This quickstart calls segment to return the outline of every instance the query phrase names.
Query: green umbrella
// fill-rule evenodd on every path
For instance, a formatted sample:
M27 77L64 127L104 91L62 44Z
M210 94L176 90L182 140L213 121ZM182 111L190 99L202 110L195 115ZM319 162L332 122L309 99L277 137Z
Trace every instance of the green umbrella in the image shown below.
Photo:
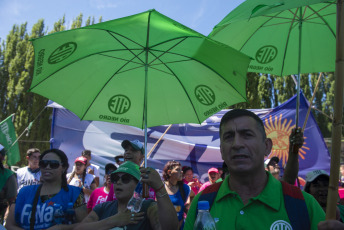
M248 71L251 72L266 73L281 76L298 74L298 94L300 83L300 73L326 72L335 71L336 33L336 1L318 0L247 0L231 12L214 28L209 37L231 46L254 58L250 63ZM298 124L298 115L296 118L296 124ZM299 106L297 104L297 116Z
M202 35L153 10L142 13L77 29L52 34L33 40L35 56L35 64L34 75L30 90L57 102L73 112L83 120L94 120L112 122L144 128L145 132L145 149L147 152L147 127L169 124L184 123L201 123L208 117L220 110L234 104L246 101L246 74L250 58L236 50Z

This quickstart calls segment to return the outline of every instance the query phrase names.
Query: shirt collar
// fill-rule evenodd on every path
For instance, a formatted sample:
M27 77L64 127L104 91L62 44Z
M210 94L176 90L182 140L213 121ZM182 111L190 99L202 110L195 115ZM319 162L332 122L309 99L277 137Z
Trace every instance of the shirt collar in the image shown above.
M281 201L283 197L282 195L281 197L281 182L276 179L268 172L266 172L268 175L268 180L267 184L261 193L257 196L253 198L251 198L251 202L258 200L268 206L276 210L279 210L281 205ZM215 202L219 202L222 199L227 196L238 196L238 194L234 191L229 188L228 184L229 176L227 176L223 182L220 188L216 197Z

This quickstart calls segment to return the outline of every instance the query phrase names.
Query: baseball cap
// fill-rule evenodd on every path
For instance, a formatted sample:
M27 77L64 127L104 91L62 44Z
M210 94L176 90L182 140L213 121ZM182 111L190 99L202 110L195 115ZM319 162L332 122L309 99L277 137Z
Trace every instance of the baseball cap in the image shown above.
M82 156L79 156L81 157L77 157L75 160L75 163L78 162L82 163L86 165L87 161L87 158L86 158Z
M123 172L123 173L127 173L131 175L137 179L138 180L140 180L141 174L141 172L139 170L139 166L136 164L130 161L126 161L118 167L118 169L111 173L113 174Z
M325 176L329 177L329 175L326 171L322 170L314 170L312 171L311 171L307 173L305 178L306 182L311 182L315 180L315 179L321 175L325 175Z
M130 145L136 150L140 150L142 154L144 154L144 150L143 145L139 140L128 141L130 140L124 140L121 144L122 148L126 149L124 148L126 148Z
M114 157L115 161L118 162L124 162L124 156L122 155L118 155Z
M218 169L213 167L212 169L211 167L208 171L208 174L212 172L219 173Z
M272 161L276 161L274 162L279 163L279 158L275 156L272 157L272 158L265 160L264 164L266 168L270 163Z
M109 163L105 165L105 174L109 174L109 170L112 169L113 169L113 171L117 170L117 168L114 164L110 163Z

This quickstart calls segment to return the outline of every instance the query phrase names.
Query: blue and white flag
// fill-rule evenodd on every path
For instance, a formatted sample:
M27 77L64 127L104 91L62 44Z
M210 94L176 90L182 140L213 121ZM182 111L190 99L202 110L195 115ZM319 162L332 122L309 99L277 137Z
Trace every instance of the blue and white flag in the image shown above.
M119 124L96 121L81 121L78 117L68 110L54 105L54 110L52 126L52 135L51 144L53 148L58 148L62 150L68 155L70 165L74 165L74 159L80 155L82 150L87 149L92 151L92 161L100 166L102 172L106 163L114 162L114 157L124 152L121 146L121 142L126 139L131 140L137 139L144 143L144 131L138 128ZM148 158L148 165L157 169L162 170L166 162L170 160L180 161L183 166L190 166L194 169L194 173L198 174L202 183L207 180L207 172L210 167L222 167L222 160L219 148L220 144L219 135L219 126L222 116L229 110L223 110L210 117L200 125L198 124L174 124L157 145ZM277 156L281 159L280 163L283 168L288 158L289 138L292 129L295 125L296 95L289 100L281 105L273 109L266 109L252 110L263 120L267 134L273 141L273 149L269 157ZM330 156L322 136L313 116L310 114L304 134L305 140L303 147L299 150L299 162L300 167L299 176L304 177L308 171L316 169L323 169L329 172L330 164ZM149 152L168 127L168 125L153 127L148 129L148 142L147 147ZM304 121L308 107L308 103L301 93L300 102L300 113L299 117L300 123Z

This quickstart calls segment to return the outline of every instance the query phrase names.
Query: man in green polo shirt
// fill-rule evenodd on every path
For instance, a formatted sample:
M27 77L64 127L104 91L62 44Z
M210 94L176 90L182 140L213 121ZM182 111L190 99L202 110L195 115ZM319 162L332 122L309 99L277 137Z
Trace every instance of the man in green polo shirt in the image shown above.
M272 141L266 135L263 123L259 117L253 113L247 110L236 109L228 112L223 116L220 125L220 149L222 158L228 166L229 174L225 179L219 188L211 208L210 212L216 223L217 230L228 229L293 229L286 210L281 182L276 179L268 172L264 168L264 157L268 155L272 148ZM309 194L302 192L304 197L308 212L310 225L310 229L316 229L319 222L325 220L325 214L315 199ZM187 230L192 230L196 217L197 200L204 191L196 196L193 201L189 210L184 228Z

